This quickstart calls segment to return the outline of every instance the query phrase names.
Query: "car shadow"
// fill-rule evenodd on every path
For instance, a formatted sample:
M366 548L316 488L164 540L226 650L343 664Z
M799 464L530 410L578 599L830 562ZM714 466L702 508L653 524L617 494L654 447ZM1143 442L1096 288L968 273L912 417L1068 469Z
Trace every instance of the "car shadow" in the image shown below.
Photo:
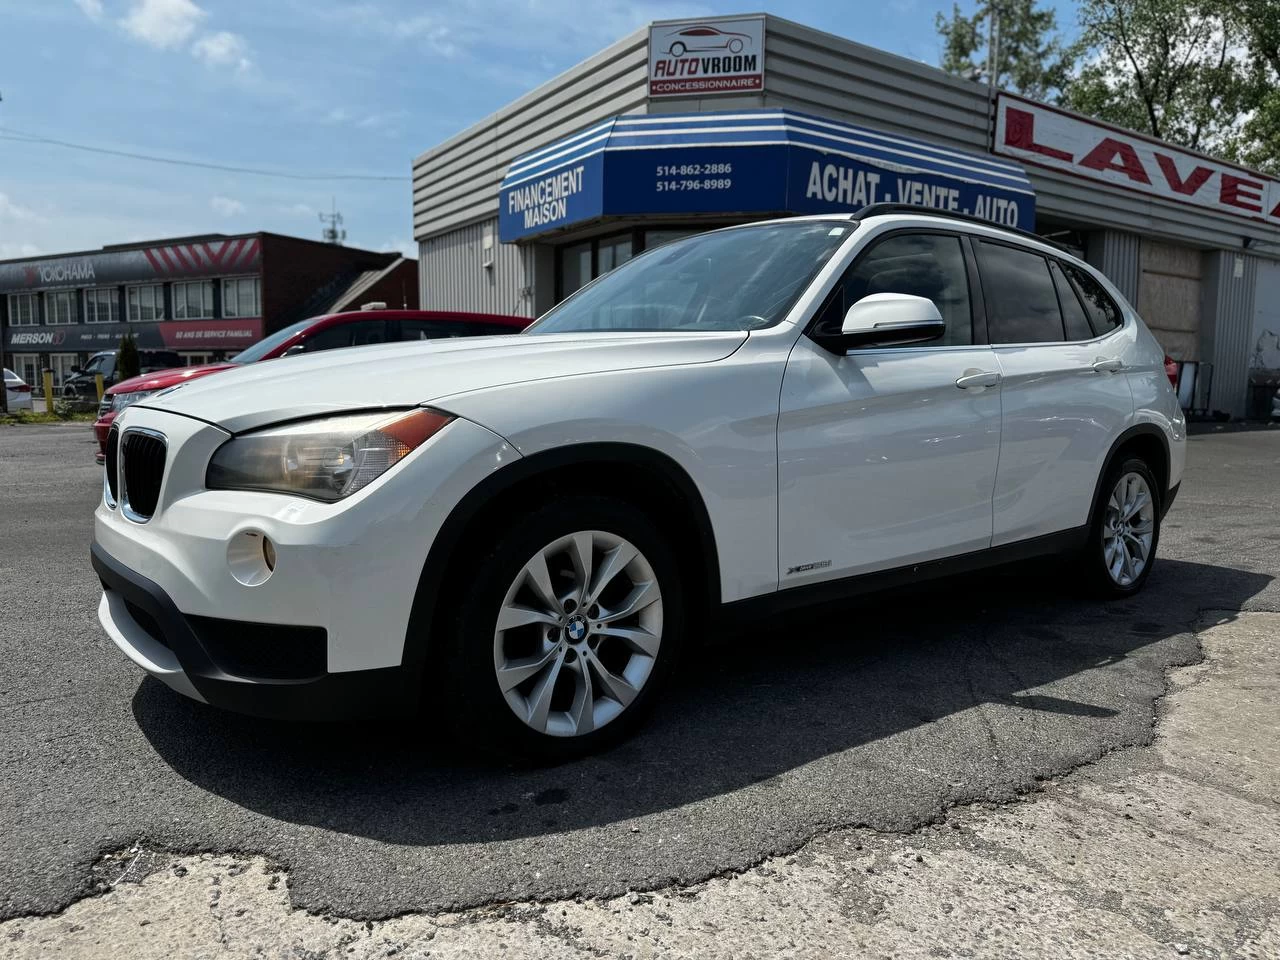
M143 681L132 702L136 720L158 754L186 781L269 817L409 846L490 841L613 823L676 807L787 773L813 760L925 725L958 712L991 703L1074 718L1076 723L1106 723L1117 715L1116 705L1072 699L1088 672L1141 654L1144 648L1188 630L1201 608L1236 610L1271 583L1271 576L1197 563L1161 559L1142 595L1125 601L1098 603L1066 594L1055 586L1068 575L1052 564L961 578L786 616L698 647L684 661L680 680L639 734L605 753L551 768L497 762L473 753L467 743L442 744L446 732L425 720L349 726L276 723L230 715L182 698L154 680Z

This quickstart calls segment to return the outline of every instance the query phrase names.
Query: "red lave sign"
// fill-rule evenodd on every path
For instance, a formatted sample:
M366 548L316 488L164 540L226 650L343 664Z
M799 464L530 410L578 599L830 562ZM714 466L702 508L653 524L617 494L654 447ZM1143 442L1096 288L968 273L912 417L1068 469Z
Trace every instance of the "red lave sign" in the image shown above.
M1280 224L1280 181L1243 168L1211 159L1149 138L1091 121L1002 92L998 99L995 153L1010 156L1030 164L1060 170L1135 191L1195 205L1228 215Z

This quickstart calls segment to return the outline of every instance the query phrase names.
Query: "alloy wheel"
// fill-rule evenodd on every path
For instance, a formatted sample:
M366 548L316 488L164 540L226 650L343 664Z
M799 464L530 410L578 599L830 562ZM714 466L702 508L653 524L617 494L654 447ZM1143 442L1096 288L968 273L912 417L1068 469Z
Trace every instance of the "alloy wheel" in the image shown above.
M1154 501L1146 479L1138 473L1130 472L1122 475L1115 485L1107 501L1102 533L1102 542L1105 566L1113 582L1122 587L1129 587L1140 577L1149 563L1155 532L1155 512Z
M562 536L535 553L514 578L499 609L494 635L494 663L496 679L510 709L531 729L550 736L574 737L587 735L620 716L637 697L653 672L662 640L662 593L652 566L635 545L612 533L592 529Z

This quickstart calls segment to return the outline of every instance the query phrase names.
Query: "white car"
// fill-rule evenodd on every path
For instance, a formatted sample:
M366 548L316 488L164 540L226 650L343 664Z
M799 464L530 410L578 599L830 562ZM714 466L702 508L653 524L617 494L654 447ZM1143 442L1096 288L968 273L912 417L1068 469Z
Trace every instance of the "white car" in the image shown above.
M29 411L33 410L32 389L18 374L7 368L3 368L3 375L5 383L7 406L8 412Z
M720 616L755 616L850 593L1043 554L1073 554L1080 581L1113 598L1137 592L1152 571L1161 524L1184 472L1185 424L1155 339L1113 286L1091 267L1029 236L963 218L874 206L857 215L785 219L730 228L664 244L592 282L520 335L370 347L298 358L287 369L255 365L152 396L126 409L112 429L92 557L104 587L98 615L108 634L138 666L187 696L237 710L288 717L331 717L386 704L439 707L465 740L555 757L590 749L630 728L676 669L678 654Z

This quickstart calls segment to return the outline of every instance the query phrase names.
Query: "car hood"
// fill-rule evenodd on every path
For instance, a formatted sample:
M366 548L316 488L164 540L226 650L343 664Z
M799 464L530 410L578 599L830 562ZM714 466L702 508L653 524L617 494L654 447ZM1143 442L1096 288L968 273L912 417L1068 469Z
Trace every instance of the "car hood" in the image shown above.
M671 365L712 362L731 355L747 338L745 331L704 333L586 333L476 337L347 348L253 364L146 399L139 406L170 411L211 422L234 433L281 421L358 409L410 406L441 401L454 395L515 383Z
M238 365L229 363L214 363L202 365L172 368L145 373L113 385L107 392L113 394L160 390L223 370L233 369Z

